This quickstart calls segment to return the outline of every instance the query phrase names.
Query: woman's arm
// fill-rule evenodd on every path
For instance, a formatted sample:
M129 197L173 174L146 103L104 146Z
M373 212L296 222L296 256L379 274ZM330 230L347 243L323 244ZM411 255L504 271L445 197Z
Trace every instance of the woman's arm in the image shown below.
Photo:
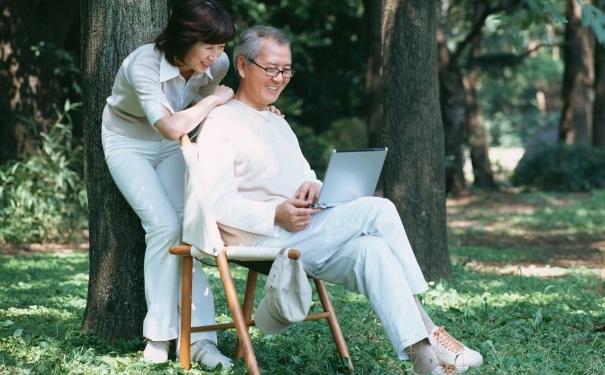
M215 88L213 93L188 108L173 114L167 108L163 107L164 117L158 120L154 125L158 131L164 138L172 140L178 140L183 134L187 134L197 126L208 114L214 107L224 104L234 96L233 90L226 86L220 85Z

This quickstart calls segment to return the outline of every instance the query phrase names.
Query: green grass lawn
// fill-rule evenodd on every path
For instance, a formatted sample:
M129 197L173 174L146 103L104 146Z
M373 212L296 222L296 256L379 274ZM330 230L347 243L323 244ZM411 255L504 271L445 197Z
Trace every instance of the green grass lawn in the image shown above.
M603 277L605 242L605 192L590 194L503 194L475 195L469 199L448 201L448 221L454 277L451 282L431 283L431 288L423 297L427 309L437 324L443 325L458 338L482 353L485 359L484 367L467 374L605 374L605 306ZM152 365L139 362L144 344L141 339L109 345L80 330L86 299L88 259L85 252L7 256L0 257L0 374L185 374L174 359L165 364ZM253 327L251 331L258 360L264 374L350 374L340 362L327 325L322 322L309 322L298 325L279 336L266 336ZM354 374L405 374L410 372L410 363L397 361L384 333L365 298L339 287L329 287L356 368ZM219 347L226 354L233 356L235 331L219 332ZM216 292L218 320L226 320L228 315L224 295ZM243 288L245 276L241 269L235 269L237 287ZM218 274L215 268L206 268L211 282L218 285ZM238 360L231 374L245 374L245 364ZM205 373L195 365L191 374Z

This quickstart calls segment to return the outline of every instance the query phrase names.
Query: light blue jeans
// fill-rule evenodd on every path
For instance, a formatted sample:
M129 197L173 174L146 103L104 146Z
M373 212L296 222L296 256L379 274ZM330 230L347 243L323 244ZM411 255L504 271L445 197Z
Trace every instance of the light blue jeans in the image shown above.
M169 247L181 243L184 202L184 187L185 165L178 141L146 141L129 138L118 134L102 126L102 140L106 163L117 186L140 219L145 232L146 247L144 265L145 295L148 309L143 325L143 334L147 339L155 341L165 341L178 338L180 330L180 292L181 258L169 253ZM214 298L205 274L198 261L194 262L192 309L192 324L197 325L215 324ZM216 332L192 333L192 343L205 338L217 342Z
M330 283L343 286L351 290L359 292L368 298L374 311L377 315L396 354L401 359L408 359L404 349L428 336L426 329L413 296L427 291L427 285L411 247L399 215L393 203L386 199L374 197L364 197L351 202L321 211L313 216L309 227L297 232L290 232L282 228L276 228L275 237L263 237L256 242L255 246L279 247L291 247L301 251L304 268L311 275Z

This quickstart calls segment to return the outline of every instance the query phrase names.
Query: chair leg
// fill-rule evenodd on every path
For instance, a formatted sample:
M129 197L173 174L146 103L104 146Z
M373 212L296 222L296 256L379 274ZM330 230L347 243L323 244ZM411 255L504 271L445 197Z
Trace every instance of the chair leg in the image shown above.
M244 356L248 369L249 375L260 375L260 371L257 362L252 345L248 329L237 294L233 280L229 269L229 265L224 250L217 258L217 263L219 271L225 291L226 296L233 318L239 342L244 352Z
M191 330L191 320L192 280L193 258L190 256L182 256L182 280L181 309L181 322L180 345L180 363L184 370L189 370L191 366L190 360Z
M343 362L348 366L350 370L354 369L351 357L339 323L324 282L321 280L313 278L314 283L320 300L322 304L324 311L329 313L328 322L335 344Z
M243 303L243 315L246 322L246 328L248 329L251 324L252 320L252 312L254 304L254 300L256 289L258 277L258 272L248 269L248 274L245 291ZM236 358L240 358L244 356L244 348L238 337L236 348Z

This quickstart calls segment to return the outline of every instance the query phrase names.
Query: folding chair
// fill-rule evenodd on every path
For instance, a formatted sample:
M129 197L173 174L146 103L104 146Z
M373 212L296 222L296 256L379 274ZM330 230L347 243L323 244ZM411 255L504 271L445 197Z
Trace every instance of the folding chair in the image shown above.
M182 292L181 315L180 361L182 367L186 370L190 369L191 332L200 332L222 330L235 328L238 337L235 357L239 358L244 357L250 375L260 374L259 368L249 334L249 327L255 325L252 315L254 299L259 272L267 274L280 248L268 248L224 246L220 237L216 223L207 213L207 207L199 191L198 172L196 167L197 149L191 143L188 136L184 135L181 139L181 145L187 166L187 180L186 203L183 238L184 244L170 247L170 253L182 257ZM232 315L233 321L229 323L192 327L191 321L192 272L194 258L215 257L226 297ZM353 364L336 315L324 282L318 279L312 278L318 296L324 312L310 313L304 321L326 319L331 330L335 344L344 364L353 370ZM249 269L242 309L230 269L230 260L239 263ZM301 253L297 250L288 249L288 258L299 259Z

